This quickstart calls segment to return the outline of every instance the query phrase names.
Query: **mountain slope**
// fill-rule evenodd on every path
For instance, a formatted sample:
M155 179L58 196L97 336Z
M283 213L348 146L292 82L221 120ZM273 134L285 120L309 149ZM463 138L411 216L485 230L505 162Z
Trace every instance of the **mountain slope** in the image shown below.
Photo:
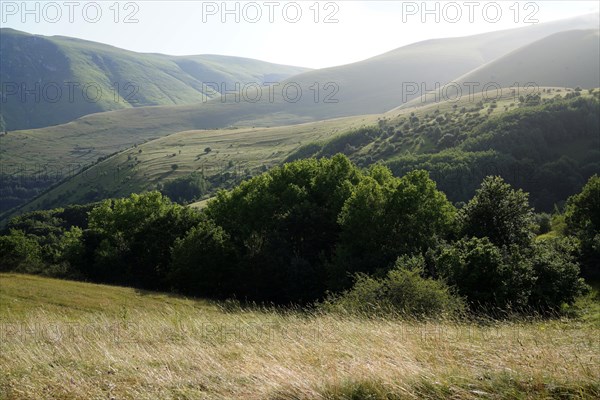
M186 176L193 172L201 173L212 186L211 190L230 187L243 179L286 161L300 158L330 156L338 152L346 154L361 167L380 161L385 162L400 175L411 169L427 169L452 201L461 201L471 196L486 174L499 174L516 186L525 188L532 193L532 201L544 211L578 190L589 175L600 171L600 154L598 150L598 94L558 91L544 88L541 104L516 106L509 96L492 107L491 101L482 100L483 106L470 109L470 100L462 99L455 108L455 101L429 105L393 114L357 116L274 128L246 128L180 132L128 149L105 160L76 175L20 208L0 217L5 222L10 215L34 210L64 206L71 203L84 203L154 189L171 180ZM552 182L560 174L560 183L545 187L547 182Z
M385 112L409 99L403 93L402 82L413 82L430 89L437 82L457 79L474 65L500 65L499 70L511 67L514 73L518 73L518 65L528 60L529 70L537 70L544 76L544 69L535 60L543 56L545 61L553 57L555 48L564 48L565 54L583 54L561 58L562 70L558 69L555 75L567 79L572 75L564 66L573 66L572 71L584 71L577 74L577 83L585 76L593 76L597 63L593 58L594 36L585 35L571 45L559 34L542 39L543 46L539 46L537 40L559 30L592 25L599 20L597 15L510 30L459 38L434 40L413 44L358 63L299 74L275 86L261 88L258 101L251 101L255 94L250 90L244 99L236 99L230 94L195 104L130 108L88 115L66 124L33 130L13 131L0 138L0 154L4 168L0 178L7 179L14 192L6 197L3 191L0 196L4 209L22 204L53 183L74 175L100 158L146 141L181 131L220 129L230 127L267 127L289 125L353 115ZM205 73L190 57L148 56L165 57L174 63L192 79ZM287 86L303 90L299 101L286 100L281 92ZM246 60L233 72L241 74L251 68L256 61ZM214 80L221 80L230 88L226 75L205 75ZM528 52L514 48L522 49L540 47L531 60ZM516 63L503 67L501 54ZM207 60L221 60L219 56L201 56ZM226 73L215 65L212 73ZM583 61L589 65L583 69L578 65ZM405 106L422 106L412 101ZM75 46L81 45L79 40L72 40ZM2 200L8 197L14 199L7 203ZM332 94L334 102L325 101ZM27 186L27 194L20 190ZM315 82L320 89L317 94ZM475 104L466 104L467 109ZM22 183L23 179L33 182Z
M190 105L127 109L84 117L65 125L49 127L44 129L12 132L2 139L4 161L13 165L29 162L34 159L41 163L49 163L85 165L101 157L136 143L182 130L223 128L231 125L246 126L272 126L299 123L343 116L386 112L403 103L404 97L402 87L403 82L425 83L426 88L432 88L436 82L442 83L455 79L482 64L555 31L580 26L597 25L598 16L587 16L545 24L460 38L432 40L413 44L358 63L300 74L261 94L261 100L256 102L241 100L236 102L232 95L220 96L211 101ZM297 102L286 101L281 94L286 84L301 87L302 95ZM194 57L175 59L190 74L198 77L201 73L193 62ZM230 77L222 75L209 75L210 79L231 86ZM53 146L52 152L47 151L48 144L60 139L60 143ZM254 60L244 60L241 73ZM315 82L320 88L316 101ZM201 56L211 60L217 56ZM326 89L328 82L335 84ZM81 41L73 40L79 47ZM295 94L292 87L290 97ZM273 96L266 92L272 90Z
M508 87L515 82L534 82L539 86L572 87L578 86L588 88L600 87L600 30L573 30L554 34L512 52L469 73L458 80L460 82L496 82L502 87Z
M337 103L329 103L322 101L316 105L311 96L305 96L302 102L288 106L295 114L317 118L328 118L348 115L382 113L409 101L420 94L423 87L425 91L434 89L436 84L443 85L492 61L555 33L575 29L597 29L599 23L597 14L514 29L463 37L430 40L409 45L363 61L338 67L309 71L291 78L281 83L294 82L300 84L305 91L312 94L309 89L316 81L322 85L333 81L340 89L336 95ZM546 82L540 82L540 86L554 86ZM574 62L587 62L590 58L585 58ZM587 71L588 75L598 58ZM563 49L563 42L555 44ZM552 52L552 45L545 50ZM594 41L586 41L586 46ZM417 93L411 94L416 89Z
M460 87L463 95L467 95L469 84L475 83L479 85L472 90L479 92L488 84L491 97L495 97L497 88L518 88L522 94L533 94L536 87L571 87L595 88L600 87L600 30L572 30L554 34L518 49L506 55L488 63L452 81L452 84L442 88L441 93L449 99L461 94L455 88ZM435 96L429 95L424 100L435 101ZM417 99L405 106L416 105Z
M221 82L231 87L237 82L254 82L258 84L281 79L306 71L305 68L279 65L250 59L215 55L175 57L158 54L141 54L98 43L60 36L48 37L28 34L10 29L0 29L0 81L4 93L2 114L8 130L35 128L67 122L86 114L132 107L199 103L218 94ZM33 89L34 93L28 94L24 91Z
M17 213L75 203L84 203L103 198L127 196L131 193L155 189L159 185L195 171L201 172L217 187L227 187L247 177L284 161L287 156L304 144L328 139L346 130L374 124L378 115L359 116L271 128L241 128L199 131L183 131L124 150L84 170L64 170L64 181L37 198L12 212ZM0 220L8 215L0 214Z
M430 40L403 47L364 61L342 66L307 72L302 68L281 66L244 59L216 56L175 57L153 54L139 54L96 43L71 38L34 36L3 28L0 52L2 60L0 82L26 82L30 88L36 82L49 89L48 100L54 97L52 83L71 81L100 87L102 94L97 101L87 101L80 87L74 90L74 100L69 101L66 87L60 102L20 102L15 94L5 104L3 115L9 130L39 127L68 121L89 113L148 105L171 105L202 102L206 97L218 97L217 102L228 101L232 113L243 116L237 120L246 120L248 116L278 114L293 117L291 123L305 120L384 112L410 100L414 95L405 96L403 84L414 83L429 90L437 83L442 85L490 61L551 34L565 30L594 28L598 27L598 15L591 15L521 28L456 38ZM256 102L222 97L214 92L215 85L202 85L207 82L223 83L228 90L235 88L235 83L278 81L287 76L291 77L273 90L273 97L264 89L260 100ZM301 88L302 94L297 102L286 100L283 92L286 84L292 85L291 97L295 96L295 87ZM89 97L95 97L93 87Z

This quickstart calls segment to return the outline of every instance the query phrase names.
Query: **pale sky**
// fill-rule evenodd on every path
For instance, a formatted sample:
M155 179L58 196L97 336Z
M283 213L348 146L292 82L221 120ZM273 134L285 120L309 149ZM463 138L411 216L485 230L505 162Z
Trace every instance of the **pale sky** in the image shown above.
M599 1L453 1L322 1L308 0L292 2L288 1L118 1L15 1L1 0L0 5L0 23L2 27L8 27L36 34L70 36L112 45L129 50L177 55L218 54L254 58L271 62L315 68L321 68L359 61L408 44L432 38L461 36L546 22L599 11Z

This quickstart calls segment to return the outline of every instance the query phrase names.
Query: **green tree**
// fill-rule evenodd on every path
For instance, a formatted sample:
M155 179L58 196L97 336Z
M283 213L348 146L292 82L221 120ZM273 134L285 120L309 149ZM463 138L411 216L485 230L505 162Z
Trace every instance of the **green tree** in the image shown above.
M600 176L594 175L588 181L580 193L573 196L568 199L565 213L565 219L568 233L575 236L578 240L580 244L581 252L580 260L584 274L590 277L596 278L600 276Z
M80 276L77 268L81 260L73 256L73 250L80 246L81 228L87 228L87 214L99 203L82 205L74 205L56 209L28 212L13 218L9 221L5 230L6 234L11 230L18 230L23 232L28 238L36 241L40 247L41 267L35 272L50 276L75 278Z
M268 172L243 183L229 192L220 192L206 208L207 215L229 235L239 257L237 268L242 272L236 294L240 297L246 297L250 299L283 302L298 301L311 301L323 295L326 289L326 267L331 260L340 232L338 216L345 202L350 196L361 178L361 172L344 156L338 155L330 159L314 159L300 160L272 169Z
M539 235L545 234L551 231L552 229L552 222L551 224L552 217L550 214L546 213L542 213L538 214L535 214L535 219L537 227L536 232Z
M600 232L600 176L594 175L588 181L580 193L572 196L568 200L565 214L568 229L573 234L578 235L584 233L596 233Z
M42 264L41 257L42 253L40 245L33 237L25 235L23 231L11 229L8 235L0 236L0 271L35 272L40 268Z
M194 201L204 194L207 191L209 184L200 173L195 172L190 175L172 180L165 183L161 189L161 192L177 203L183 204Z
M342 228L336 263L336 273L330 278L339 283L346 283L343 278L350 272L374 273L379 269L388 269L399 256L422 253L439 238L444 237L452 231L455 219L456 210L441 192L437 190L436 186L425 171L413 171L400 178L395 178L385 166L374 166L369 170L368 175L359 184L354 192L345 203L338 220Z
M139 195L133 193L129 198L105 201L91 211L89 217L89 229L82 237L85 249L82 269L86 274L99 280L130 284L153 289L165 287L166 276L171 257L171 247L177 238L184 236L186 232L199 222L200 216L196 210L175 204L158 192L150 192Z
M232 283L237 281L240 271L236 271L234 250L228 234L220 227L209 220L205 220L191 229L185 237L177 239L173 246L171 268L168 275L168 279L171 286L180 292L207 297L213 297L222 298L230 296L234 293Z
M520 190L514 190L501 177L486 177L475 195L459 213L463 235L467 237L489 238L491 242L499 246L506 246L514 244L519 246L530 245L533 238L534 218L533 211L528 202L528 194Z
M536 279L529 303L537 309L542 310L548 309L552 310L559 309L563 303L571 304L579 296L587 291L588 287L580 276L580 269L575 259L576 247L568 238L559 238L540 241L535 244L527 257L531 260Z

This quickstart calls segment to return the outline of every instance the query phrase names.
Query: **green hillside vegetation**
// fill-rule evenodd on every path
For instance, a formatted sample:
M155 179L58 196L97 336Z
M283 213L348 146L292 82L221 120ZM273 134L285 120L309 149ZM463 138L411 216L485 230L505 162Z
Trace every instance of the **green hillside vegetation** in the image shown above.
M413 81L424 84L428 88L455 78L492 60L499 62L507 52L510 59L516 48L535 46L534 41L561 30L592 26L595 17L581 17L532 27L459 38L434 40L413 44L358 63L299 74L273 87L263 87L260 93L248 89L243 99L228 95L224 97L216 93L212 101L184 105L126 108L115 111L88 115L67 124L32 130L12 131L0 138L3 163L8 166L2 176L10 193L2 194L2 208L4 212L27 201L58 181L74 175L98 160L134 145L177 132L202 129L222 129L228 127L268 127L294 124L346 115L386 111L410 99L403 83ZM251 60L223 58L217 56L171 57L156 55L139 55L103 45L66 38L43 38L9 31L14 38L25 38L32 46L54 40L63 48L77 53L69 58L91 68L79 68L85 71L116 72L98 60L117 59L124 64L121 69L138 73L164 72L164 68L180 68L199 82L204 75L228 85L237 79L242 82L272 80L273 74L261 76L259 71L265 64ZM564 81L571 70L578 70L580 61L577 57L562 57L559 70L553 70L554 81ZM544 51L551 47L553 52L565 44L564 34L558 34L545 39ZM585 53L594 37L568 47L569 54ZM521 51L520 65L536 65L537 52ZM296 87L303 92L297 101L283 97L283 87L292 87L290 97L294 98ZM177 95L186 96L183 89L167 103L154 102L135 104L180 104ZM596 77L592 68L577 78L594 81ZM40 114L28 109L27 115L59 114L46 107ZM181 76L182 71L167 74L169 78ZM216 64L222 58L229 71ZM89 54L105 54L99 58L88 59ZM161 77L152 77L154 83L162 85ZM156 65L144 60L149 57L158 60ZM201 61L205 65L212 65L211 70L198 66ZM137 61L145 65L131 68ZM418 103L410 102L413 106L422 106L420 99ZM389 147L384 152L390 153L394 151ZM253 100L258 93L261 99ZM17 103L25 108L27 103ZM25 60L25 64L35 61Z
M436 108L433 112L383 118L378 121L378 126L350 132L326 142L306 144L287 159L315 156L329 156L339 152L347 155L359 165L364 166L383 161L398 177L414 169L427 169L452 201L465 201L470 198L482 178L490 174L503 176L510 183L531 193L533 204L540 210L551 211L554 206L576 192L590 176L600 172L600 145L598 136L600 112L598 96L578 91L567 93L564 99L552 89L543 89L544 96L536 95L522 98L515 104L507 101L483 100L467 108L457 104L444 112Z
M200 199L282 162L314 156L331 156L339 152L345 154L362 167L382 160L399 175L416 168L427 169L452 201L464 201L471 197L476 187L486 174L499 174L513 184L531 192L533 203L541 210L551 211L555 203L559 203L578 190L588 177L598 172L599 155L597 150L598 91L566 91L562 89L543 88L539 94L520 99L510 96L497 100L480 97L475 101L447 102L381 115L354 117L284 127L182 132L136 146L103 161L57 186L18 210L20 212L99 200L104 198L125 196L131 193L156 189L173 179L185 177L194 172L200 173L208 182L200 195L185 201ZM561 184L547 185L558 176ZM530 146L537 148L536 152L529 151Z
M282 162L289 154L303 144L338 134L344 130L358 128L363 125L370 125L376 122L377 116L360 116L296 125L271 128L241 128L206 131L184 131L139 145L107 158L81 173L71 177L18 211L23 211L55 207L72 203L83 203L103 198L125 196L131 193L155 189L173 179L184 177L194 172L201 173L210 183L210 193L221 187L229 187L247 177L254 175ZM211 151L205 152L208 147Z
M443 135L437 143L438 152L434 154L410 155L401 156L391 160L387 163L395 173L400 174L412 168L424 168L430 171L444 192L455 201L467 201L480 178L488 173L501 175L514 185L531 193L533 203L537 209L549 211L577 191L590 176L600 171L600 159L598 129L600 111L597 99L576 97L567 101L555 100L538 105L527 106L489 120L465 133ZM443 148L451 144L447 150Z
M244 58L211 55L178 57L155 54L141 54L97 43L66 37L32 35L10 29L2 29L0 79L5 95L2 114L6 124L6 130L29 129L64 123L87 114L126 108L157 105L201 104L206 100L217 96L223 82L231 89L238 82L254 82L261 85L265 82L276 82L305 71L307 68L285 66ZM40 95L36 101L31 95L13 94L14 84L23 85L31 91L38 82ZM72 97L65 82L75 82L80 86L72 88ZM207 84L214 81L218 86ZM60 88L62 92L57 92L56 87Z

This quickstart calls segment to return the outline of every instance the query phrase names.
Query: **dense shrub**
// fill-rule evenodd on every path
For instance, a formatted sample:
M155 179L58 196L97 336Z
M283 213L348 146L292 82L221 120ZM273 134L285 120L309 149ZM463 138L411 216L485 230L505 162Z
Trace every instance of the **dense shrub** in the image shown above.
M39 250L39 259L35 266L27 269L28 272L63 278L81 278L78 268L80 264L79 251L81 235L81 228L87 228L87 213L99 204L97 202L85 205L73 205L62 208L29 212L13 218L9 222L2 234L8 235L13 230L22 231L29 240L33 240L37 243Z
M545 234L551 231L552 229L552 217L550 214L546 213L538 213L540 214L535 214L535 218L536 226L537 226L536 233L539 235Z
M548 239L527 247L497 247L486 238L461 239L461 240L440 250L435 261L436 271L452 285L456 287L461 295L467 299L473 309L491 311L495 309L510 310L521 312L558 310L563 304L572 304L576 297L584 293L588 289L579 275L579 267L574 258L574 246L566 239Z
M185 204L194 201L198 199L208 191L209 184L200 173L194 172L195 173L166 182L162 187L160 191L165 195L171 199L171 200L180 204Z
M536 243L531 252L530 257L535 278L536 278L529 302L532 307L537 310L558 309L563 303L572 304L577 297L585 293L588 289L580 275L580 269L575 259L576 248L572 241L565 238L543 240Z
M461 299L451 293L448 287L441 281L423 277L424 273L424 257L411 257L398 258L393 269L389 270L384 278L377 278L361 273L355 274L355 282L352 288L338 295L331 296L322 304L325 310L346 312L367 315L398 315L414 317L435 317L456 315L463 310L464 306Z
M503 309L511 307L520 308L527 306L532 286L535 280L534 273L532 266L519 252L517 247L513 246L509 251L504 251L495 245L487 238L464 238L442 249L436 260L436 272L450 284L457 287L461 295L466 297L471 305L475 308L483 308L492 309L497 307Z
M567 240L548 240L533 242L534 230L539 229L534 219L526 194L519 190L514 190L499 177L487 177L473 199L460 210L461 230L464 238L447 246L438 251L434 261L436 272L458 288L460 294L467 298L472 307L490 309L495 308L525 310L529 308L542 311L559 308L563 303L570 303L586 289L579 275L579 267L574 261L575 247Z
M400 255L422 253L435 242L437 237L443 237L452 231L456 210L447 200L444 194L437 190L435 184L424 171L414 171L401 178L393 177L388 168L376 166L369 170L368 175L359 184L342 209L338 219L342 229L336 256L338 271L333 277L336 282L342 283L349 272L359 272L372 273L379 269L388 269Z
M59 238L54 246L52 246L52 257L46 256L44 269L40 273L53 277L73 279L80 279L85 278L79 269L82 264L82 259L83 249L81 243L83 233L82 229L73 225L70 229L65 231Z

